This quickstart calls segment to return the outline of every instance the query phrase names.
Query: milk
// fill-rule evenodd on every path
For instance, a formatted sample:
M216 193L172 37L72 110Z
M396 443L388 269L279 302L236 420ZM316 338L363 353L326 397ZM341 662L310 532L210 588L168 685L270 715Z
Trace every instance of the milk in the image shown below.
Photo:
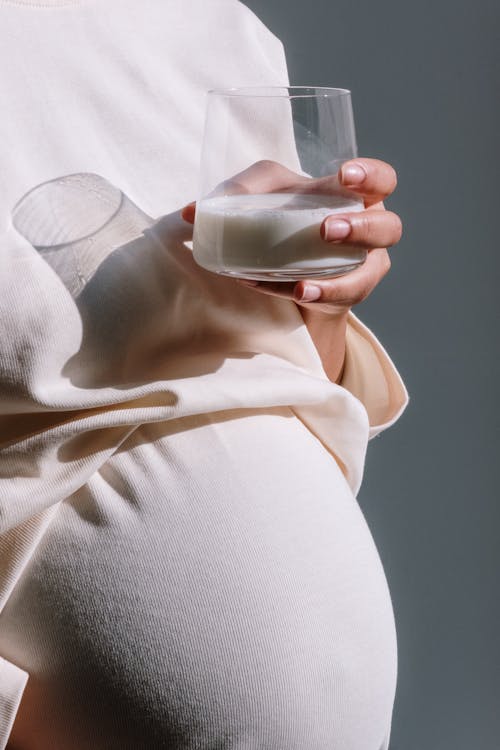
M356 212L364 209L361 201L337 195L274 193L260 194L242 194L204 199L198 203L193 238L193 253L198 264L212 271L246 278L282 280L333 275L350 270L364 261L367 251L354 247L334 245L323 240L320 235L320 226L326 216L341 212Z

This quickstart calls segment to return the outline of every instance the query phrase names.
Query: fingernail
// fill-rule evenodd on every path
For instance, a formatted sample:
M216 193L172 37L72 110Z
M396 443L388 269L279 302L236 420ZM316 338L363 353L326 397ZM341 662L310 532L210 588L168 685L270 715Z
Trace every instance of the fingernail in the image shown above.
M361 185L366 178L367 174L362 164L352 163L341 166L341 178L342 184L346 187L355 187Z
M342 219L330 219L325 222L324 240L329 241L337 241L345 239L350 233L352 228L349 221Z
M184 220L192 223L194 215L196 208L196 202L192 202L184 206L181 210L181 215Z
M317 286L307 284L303 289L303 291L299 301L307 302L314 301L320 298L321 294L321 288Z

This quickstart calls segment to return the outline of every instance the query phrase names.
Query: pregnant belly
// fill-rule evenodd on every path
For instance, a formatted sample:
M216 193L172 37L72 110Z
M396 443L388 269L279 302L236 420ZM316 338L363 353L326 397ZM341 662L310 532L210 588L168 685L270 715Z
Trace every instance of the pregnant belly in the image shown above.
M390 725L396 678L396 644L391 602L381 563L365 520L333 458L287 409L276 409L263 413L234 413L143 428L88 484L62 505L0 617L0 653L31 674L12 735L12 746L23 750L160 748L196 750L380 750Z

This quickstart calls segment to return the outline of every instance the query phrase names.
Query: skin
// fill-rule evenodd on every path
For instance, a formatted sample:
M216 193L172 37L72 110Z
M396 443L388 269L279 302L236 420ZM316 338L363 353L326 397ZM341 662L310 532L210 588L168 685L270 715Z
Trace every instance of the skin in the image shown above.
M295 174L272 162L259 162L224 184L225 192L297 192L303 186L304 191L315 192L326 193L344 188L364 199L365 210L357 213L342 213L326 217L320 228L322 239L337 245L354 246L367 249L367 259L360 267L340 277L304 280L293 282L261 282L238 280L233 282L253 288L257 294L267 294L288 298L296 303L318 352L327 376L334 382L341 381L345 352L345 340L348 314L352 307L366 299L389 271L391 264L387 248L396 244L402 236L402 223L398 215L385 209L383 202L395 189L397 182L396 172L391 165L376 159L359 158L344 163L337 174L313 181ZM182 216L188 223L195 223L196 202L183 207Z

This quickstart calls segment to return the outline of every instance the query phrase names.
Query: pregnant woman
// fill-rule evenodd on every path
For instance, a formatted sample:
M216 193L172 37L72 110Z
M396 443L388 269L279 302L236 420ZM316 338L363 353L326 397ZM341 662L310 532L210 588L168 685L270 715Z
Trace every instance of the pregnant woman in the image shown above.
M250 286L199 268L187 243L191 240L206 89L217 87L288 84L282 46L245 6L232 0L167 2L160 0L1 0L0 5L0 85L3 144L0 201L0 749L35 750L387 750L396 680L396 640L390 595L375 544L356 501L368 439L393 423L406 405L407 393L385 350L350 311L388 272L387 246L397 243L401 232L400 220L381 205L397 182L391 166L370 158L344 164L338 179L363 198L366 211L325 220L322 240L368 248L367 262L342 278ZM37 186L57 180L68 187L91 174L118 187L143 217L158 217L139 226L122 227L129 240L88 236L84 254L64 237L84 211L67 192L44 204L21 203ZM16 205L35 206L19 223Z

